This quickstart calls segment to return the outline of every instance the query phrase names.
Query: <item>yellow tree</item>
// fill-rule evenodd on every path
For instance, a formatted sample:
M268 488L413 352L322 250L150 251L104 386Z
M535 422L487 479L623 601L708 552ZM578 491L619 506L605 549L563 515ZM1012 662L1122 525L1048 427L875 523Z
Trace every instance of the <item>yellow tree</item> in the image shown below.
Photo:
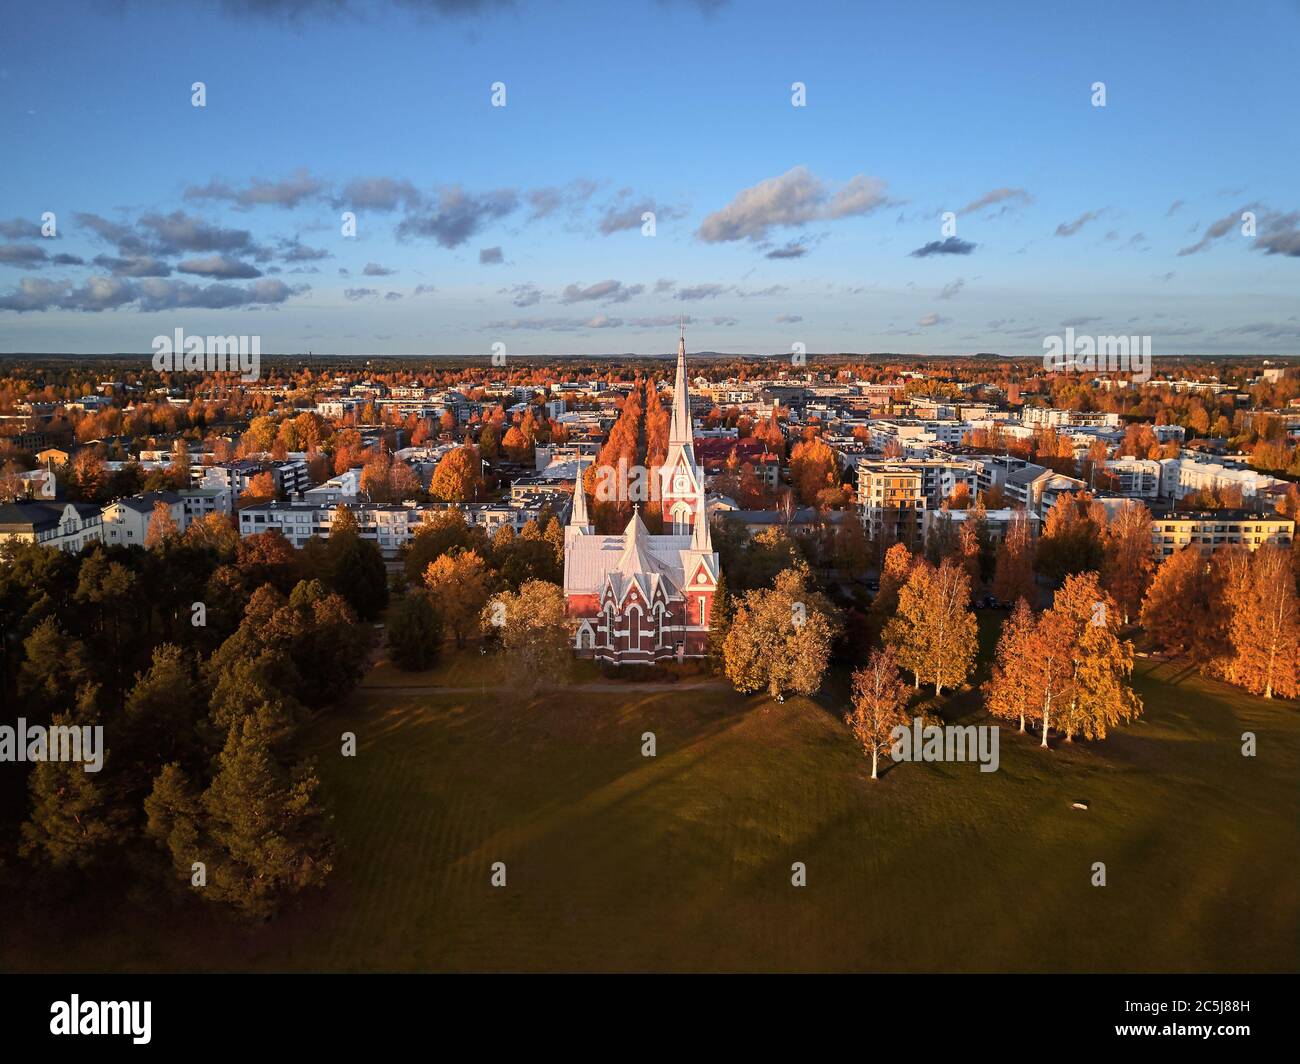
M1234 653L1234 680L1253 693L1271 699L1276 693L1287 699L1296 696L1300 663L1300 626L1294 580L1291 575L1288 555L1278 547L1266 543L1250 558L1248 579L1230 601L1229 633Z
M930 631L926 623L926 615L935 590L936 570L923 558L918 558L912 566L906 580L898 592L898 602L894 616L885 626L882 635L884 644L894 648L900 666L913 674L914 688L918 689L929 658L929 650L925 641Z
M823 596L809 588L808 572L801 568L792 568L778 574L773 588L747 592L739 601L723 646L724 671L738 691L751 692L765 688L776 699L788 692L811 694L819 690L839 624L835 610Z
M546 684L560 684L568 674L573 658L566 617L566 604L562 589L555 584L540 580L529 580L522 584L518 593L502 592L487 602L481 613L481 623L486 634L497 633L508 658L513 679L522 689L535 691Z
M1068 687L1068 697L1062 705L1057 724L1069 743L1077 733L1089 739L1104 739L1109 729L1138 716L1142 708L1141 701L1129 685L1133 661L1133 644L1119 638L1120 616L1115 602L1101 587L1096 573L1086 572L1068 577L1055 595L1050 613L1062 621L1061 633L1073 651L1073 666Z
M997 645L991 679L984 686L987 710L994 716L1008 720L1018 720L1020 733L1026 732L1026 719L1035 720L1041 711L1041 694L1035 682L1033 657L1037 621L1024 598L1020 598L1004 624Z
M1207 621L1212 611L1211 594L1212 582L1207 561L1196 546L1187 546L1180 549L1163 561L1157 570L1143 600L1139 620L1151 644L1160 650L1177 655L1190 654L1203 665L1208 663Z
M944 688L956 687L965 681L972 671L978 647L976 618L970 607L970 577L960 560L951 558L945 559L936 572L930 605L923 615L922 625L925 630L922 640L926 648L926 679L934 684L936 697L942 694Z
M164 547L179 538L180 534L178 526L171 512L171 505L164 501L159 500L155 502L146 533L145 545L149 548Z
M1105 526L1102 535L1101 585L1113 596L1124 624L1138 614L1143 598L1151 581L1153 568L1150 510L1140 502L1130 500L1124 504Z
M429 493L434 500L459 502L472 501L478 497L483 487L482 467L478 450L472 445L466 444L449 452L441 459L431 479Z
M908 723L904 710L909 696L905 683L899 679L897 658L891 647L873 649L865 666L855 671L852 678L852 706L844 719L857 740L871 759L871 779L878 780L878 762L881 751L889 748L893 730Z
M1014 602L1021 598L1032 601L1034 597L1035 582L1034 575L1034 547L1033 532L1028 515L1021 510L1011 515L1003 540L997 548L993 584L993 595L1002 602Z
M464 647L467 634L474 629L490 591L490 574L483 560L475 550L442 555L428 565L424 575L425 584L433 594L444 621L454 633L458 647Z

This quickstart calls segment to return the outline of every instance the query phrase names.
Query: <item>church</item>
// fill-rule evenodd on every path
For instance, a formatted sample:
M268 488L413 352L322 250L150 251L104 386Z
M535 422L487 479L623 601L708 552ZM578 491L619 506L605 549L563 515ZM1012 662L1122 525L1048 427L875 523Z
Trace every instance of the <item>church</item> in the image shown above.
M668 448L663 467L650 473L660 478L659 504L667 534L650 534L637 508L621 535L597 535L589 520L581 468L578 474L570 520L565 532L564 594L578 654L614 665L653 663L707 655L713 600L719 577L719 559L712 546L706 511L703 470L695 458L683 332L679 342Z

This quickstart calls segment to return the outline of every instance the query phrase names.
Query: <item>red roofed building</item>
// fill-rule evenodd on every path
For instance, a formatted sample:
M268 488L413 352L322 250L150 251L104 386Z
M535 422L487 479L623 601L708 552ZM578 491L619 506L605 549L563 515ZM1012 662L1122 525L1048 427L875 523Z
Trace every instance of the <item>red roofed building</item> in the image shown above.
M597 535L589 521L580 468L569 523L565 531L564 590L578 654L616 665L649 663L707 655L713 598L720 573L718 555L713 551L704 502L704 472L696 461L688 393L683 333L679 345L669 445L661 475L660 503L667 534L651 535L636 508L622 535Z

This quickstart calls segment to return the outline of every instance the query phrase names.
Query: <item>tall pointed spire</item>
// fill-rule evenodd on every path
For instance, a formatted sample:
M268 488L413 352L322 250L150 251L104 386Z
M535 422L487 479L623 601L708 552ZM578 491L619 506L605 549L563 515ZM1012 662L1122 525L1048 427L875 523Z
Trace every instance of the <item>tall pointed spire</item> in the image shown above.
M588 515L586 497L584 487L584 467L580 458L577 463L577 472L569 526L589 530L590 521Z
M672 416L669 444L693 444L692 424L689 397L687 389L686 358L683 317L681 328L674 389Z

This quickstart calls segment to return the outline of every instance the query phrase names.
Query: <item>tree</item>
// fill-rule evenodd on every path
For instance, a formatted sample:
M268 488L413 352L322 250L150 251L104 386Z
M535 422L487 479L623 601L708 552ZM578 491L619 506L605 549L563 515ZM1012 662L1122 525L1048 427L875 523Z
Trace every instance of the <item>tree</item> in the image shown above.
M1248 577L1229 595L1226 603L1229 613L1229 635L1234 656L1233 680L1249 691L1270 700L1276 693L1285 698L1294 698L1300 685L1300 612L1287 553L1270 543L1258 548L1250 558Z
M1115 600L1123 623L1127 624L1132 617L1136 617L1152 577L1153 567L1150 511L1141 502L1127 501L1104 527L1102 535L1102 563L1100 572L1101 584Z
M148 548L164 548L180 538L180 531L171 511L171 505L162 499L155 502L147 529L145 544Z
M789 465L791 480L797 490L800 500L806 504L813 505L817 503L818 495L824 488L833 487L835 475L838 467L834 452L820 438L814 438L797 443L791 452Z
M121 842L127 819L125 811L114 803L111 788L100 771L88 772L83 761L46 759L36 764L29 778L32 807L30 818L21 825L20 854L58 869L72 867L83 869L93 864L112 846ZM52 728L96 727L99 719L94 707L97 689L93 684L81 691L75 713L56 713L50 721ZM99 750L100 755L107 759L107 750Z
M737 603L731 627L724 642L725 672L737 690L747 693L766 688L772 697L781 698L786 691L813 695L820 687L839 624L834 608L818 593L809 589L809 575L806 568L798 567L779 573L771 590L758 589L746 593Z
M731 627L733 610L732 601L727 585L725 574L720 573L713 597L710 622L708 658L711 670L717 675L725 675L725 641Z
M1071 574L1099 570L1102 560L1101 530L1105 523L1105 510L1085 492L1062 494L1047 513L1043 533L1038 546L1036 565L1039 571L1055 582Z
M145 804L148 833L167 847L177 873L189 880L194 860L206 864L207 884L199 893L204 899L227 904L248 917L267 918L290 896L323 883L332 869L334 849L316 795L319 785L311 762L302 762L287 771L274 760L268 739L251 716L231 728L210 786L197 801L182 769L174 763L163 770Z
M190 523L185 534L186 542L193 546L214 551L221 560L228 561L235 557L240 539L238 531L230 515L221 513L213 512L196 519Z
M92 680L93 670L87 649L80 640L64 632L54 616L46 616L23 641L23 659L20 670L18 689L29 714L39 720L46 720L72 703L81 687Z
M971 674L977 649L977 623L970 605L970 579L964 567L957 559L948 558L936 569L924 561L916 563L900 592L897 614L884 629L883 638L886 644L894 647L901 665L913 673L914 685L919 688L922 679L934 684L936 697L946 688L958 686Z
M1014 602L1022 598L1029 602L1033 600L1035 589L1034 569L1035 557L1033 532L1028 515L1021 510L1012 514L1003 539L997 548L992 593L1000 602Z
M414 588L399 600L390 614L387 631L390 658L399 669L410 671L422 671L432 667L439 657L444 636L442 619L429 592L421 588Z
M984 685L987 709L993 716L1009 720L1018 720L1021 734L1026 731L1026 719L1036 719L1039 693L1035 685L1033 655L1036 620L1025 599L1020 598L1003 626L996 649L991 679Z
M1132 644L1118 638L1119 612L1114 601L1100 586L1097 574L1089 572L1068 576L1043 618L1049 623L1042 630L1044 642L1049 639L1059 644L1052 651L1069 653L1072 667L1064 687L1065 698L1059 705L1057 726L1069 743L1077 733L1089 739L1104 739L1109 729L1140 714L1143 705L1128 684L1133 658Z
M344 598L362 620L372 621L380 615L388 602L387 573L380 549L374 541L362 538L349 510L340 504L335 511L325 552L325 559L330 586Z
M1185 546L1166 558L1156 571L1142 603L1139 619L1149 641L1156 649L1177 655L1190 655L1202 665L1208 664L1211 656L1210 629L1211 611L1218 607L1211 602L1214 584L1206 558L1196 546Z
M489 596L490 590L489 572L479 554L475 551L461 552L443 555L430 563L424 574L425 584L433 595L443 618L454 634L458 648L463 648L468 634L476 627L481 611Z
M161 763L174 760L188 760L197 745L196 723L204 714L204 706L194 682L191 664L180 647L170 644L161 644L153 650L150 668L138 677L126 700L124 716L130 754L133 761L146 763L147 769L141 781L145 789Z
M892 544L885 553L878 584L878 590L872 601L869 611L871 630L878 636L897 610L899 593L909 574L913 563L912 553L905 544L900 542Z
M439 463L431 479L429 493L432 498L440 501L459 502L472 501L479 497L483 487L482 462L478 450L470 444L466 444L447 453Z
M241 501L253 502L274 499L276 495L276 490L273 476L270 471L263 471L251 477L239 497Z
M858 742L871 759L871 780L877 780L879 752L889 748L894 728L908 726L904 709L908 699L907 686L899 679L897 658L891 647L873 649L865 666L855 671L852 678L852 706L845 719Z
M462 511L454 507L435 512L419 525L412 540L405 549L404 568L408 583L420 582L430 563L454 549L476 550L485 555L488 548L486 536L482 528L468 524Z
M526 690L535 691L548 684L558 685L568 676L572 661L572 648L566 617L566 600L559 585L539 580L529 580L522 584L518 593L502 592L486 603L481 616L483 627L498 634L508 661L513 683Z

